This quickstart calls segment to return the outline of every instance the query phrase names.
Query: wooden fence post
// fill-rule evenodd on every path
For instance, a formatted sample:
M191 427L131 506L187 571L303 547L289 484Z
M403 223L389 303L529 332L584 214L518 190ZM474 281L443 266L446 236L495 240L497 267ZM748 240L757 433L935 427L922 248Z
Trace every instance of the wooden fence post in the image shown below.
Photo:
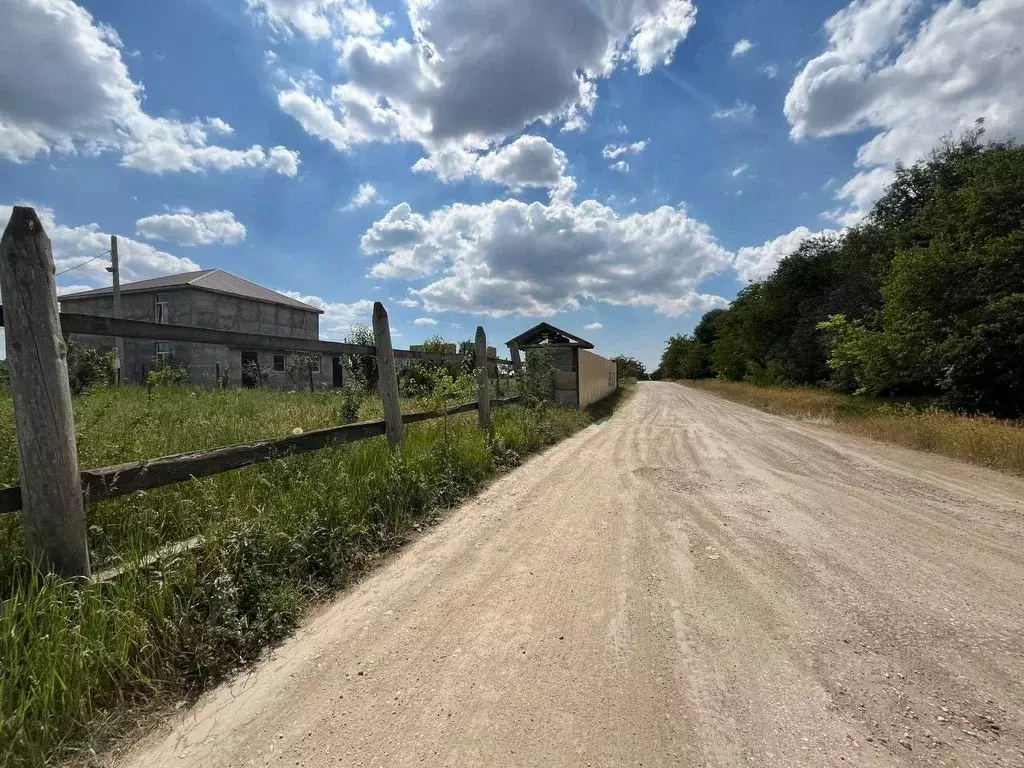
M519 348L514 345L510 345L509 348L514 373L518 376L521 376L522 372L522 362Z
M66 357L67 351L60 324L51 244L33 208L15 206L0 243L0 291L3 301L5 330L19 451L19 469L24 515L24 539L28 555L49 569L65 576L90 576L87 535Z
M479 428L490 434L492 430L490 411L490 398L486 335L482 326L477 327L475 341L475 351L477 386L478 420Z
M388 317L387 313L381 302L375 302L373 310L373 328L376 352L375 352L378 375L378 387L383 406L387 440L392 448L399 446L404 440L404 426L402 418L396 369Z

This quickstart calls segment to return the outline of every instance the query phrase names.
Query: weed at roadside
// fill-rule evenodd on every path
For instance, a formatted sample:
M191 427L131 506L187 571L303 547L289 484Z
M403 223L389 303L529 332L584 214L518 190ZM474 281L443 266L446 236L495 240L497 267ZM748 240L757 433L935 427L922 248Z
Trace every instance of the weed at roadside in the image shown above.
M717 380L685 381L690 386L765 411L824 423L835 429L906 447L935 453L1014 474L1024 475L1024 422L1001 420L990 417L958 414L936 408L933 401L926 399L892 399L840 394L832 391L808 387L761 387L750 384Z
M86 756L156 700L177 701L193 696L256 659L263 649L291 633L305 606L351 583L411 533L473 492L495 472L589 424L586 413L548 405L533 409L516 405L495 409L493 441L476 428L476 413L410 425L401 454L393 455L382 438L323 450L92 505L87 511L94 568L129 562L168 543L201 536L202 547L164 559L155 569L131 572L112 583L81 584L52 577L34 581L21 548L20 515L0 515L0 598L7 600L0 612L0 766L43 766L65 757ZM234 390L211 392L160 388L148 402L145 391L126 388L117 391L98 389L74 402L82 466L95 466L283 434L298 426L309 429L335 424L340 414L337 395ZM0 401L0 433L11 437L0 457L0 478L13 483L17 475L11 407Z

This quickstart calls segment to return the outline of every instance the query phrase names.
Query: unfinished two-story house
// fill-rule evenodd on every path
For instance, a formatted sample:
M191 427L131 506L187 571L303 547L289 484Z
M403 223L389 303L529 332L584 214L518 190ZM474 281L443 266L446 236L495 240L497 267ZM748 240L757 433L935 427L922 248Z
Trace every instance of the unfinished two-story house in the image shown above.
M283 337L319 340L319 320L322 310L219 269L213 269L167 276L121 285L121 316L126 319ZM191 383L211 387L224 380L236 386L269 386L282 389L309 388L309 374L296 381L290 376L289 355L278 351L185 342L140 340L125 338L121 375L123 381L143 383L154 358L173 356L175 364L187 367ZM112 287L60 296L62 312L113 317ZM342 386L344 377L343 360L331 356L313 355L313 383L316 388ZM112 337L74 335L71 341L98 349L111 349L115 345Z

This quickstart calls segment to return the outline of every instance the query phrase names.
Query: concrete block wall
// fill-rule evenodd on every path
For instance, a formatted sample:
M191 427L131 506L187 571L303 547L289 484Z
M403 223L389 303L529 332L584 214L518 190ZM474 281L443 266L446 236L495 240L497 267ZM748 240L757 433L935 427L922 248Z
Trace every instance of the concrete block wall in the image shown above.
M308 375L302 377L300 381L293 382L287 371L289 360L285 353L285 371L273 371L274 356L284 353L269 351L257 351L258 364L266 375L262 386L285 391L289 390L308 391L309 385L309 379ZM320 373L313 372L313 385L316 390L333 387L333 358L329 355L320 355ZM241 349L230 347L229 352L233 360L229 373L233 386L242 386Z
M319 339L319 314L295 308L186 287L161 291L122 294L122 318L155 323L157 295L165 304L165 319L167 323L274 336L310 339ZM177 363L189 367L191 383L211 387L216 385L218 371L237 386L241 386L241 350L221 345L175 342L160 343L152 340L125 339L122 379L142 384L158 350L165 348L173 354ZM62 311L108 317L113 315L113 301L111 295L61 301ZM332 357L322 355L320 373L314 373L314 387L331 387L333 382ZM114 337L75 335L71 339L76 343L102 350L114 348ZM297 388L285 372L273 372L267 376L268 385L282 389ZM274 352L257 351L260 366L272 371ZM308 387L308 378L303 386Z
M600 400L614 392L617 387L617 368L614 362L604 358L586 350L579 350L578 361L578 376L579 384L578 403L581 408L585 407Z

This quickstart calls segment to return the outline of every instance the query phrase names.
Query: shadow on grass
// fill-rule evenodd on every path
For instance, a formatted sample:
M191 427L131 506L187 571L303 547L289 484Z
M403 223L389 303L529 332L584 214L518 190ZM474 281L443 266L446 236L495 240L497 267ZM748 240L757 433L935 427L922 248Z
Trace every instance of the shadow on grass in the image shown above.
M636 381L628 381L615 390L612 394L599 401L588 406L585 411L592 422L598 424L606 422L620 406L627 402L634 392Z

